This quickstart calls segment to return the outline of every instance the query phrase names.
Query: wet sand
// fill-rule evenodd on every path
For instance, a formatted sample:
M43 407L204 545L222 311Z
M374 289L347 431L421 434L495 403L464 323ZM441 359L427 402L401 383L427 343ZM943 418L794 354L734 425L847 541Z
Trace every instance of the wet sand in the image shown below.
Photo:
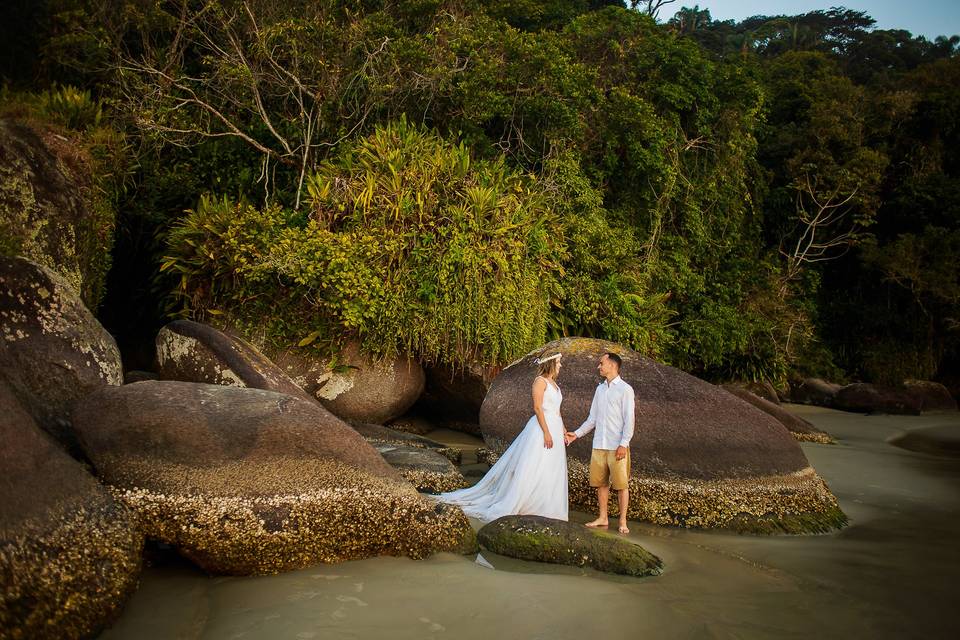
M865 416L797 405L785 406L836 437L838 445L802 444L807 457L835 493L852 523L844 530L828 535L760 537L667 528L632 522L630 537L664 560L664 575L644 579L610 576L589 570L532 563L483 554L493 570L470 558L444 554L420 561L398 558L383 558L314 567L276 576L249 578L208 577L182 561L144 570L140 588L103 639L354 638L438 638L477 639L550 638L949 638L960 637L960 618L956 609L960 587L960 457L911 451L888 442L909 431L937 426L936 433L960 434L960 414L921 416ZM586 522L590 514L573 512L570 519ZM455 436L467 445L469 436Z

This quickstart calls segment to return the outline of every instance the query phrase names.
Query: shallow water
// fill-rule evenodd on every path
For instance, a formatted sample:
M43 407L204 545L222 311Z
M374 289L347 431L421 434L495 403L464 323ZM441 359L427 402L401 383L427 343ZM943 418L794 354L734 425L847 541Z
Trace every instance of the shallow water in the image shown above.
M960 618L956 611L960 565L960 459L905 450L886 442L907 430L945 424L960 432L960 414L921 416L864 416L799 405L786 406L836 437L838 445L802 444L809 460L833 490L852 523L842 531L829 535L754 537L631 524L631 537L665 561L662 576L642 579L606 575L594 571L514 560L483 553L493 570L470 558L444 554L420 561L388 557L314 567L281 575L251 578L210 578L183 562L145 569L139 589L103 640L123 638L291 638L479 638L505 640L516 638L842 638L960 638ZM573 512L570 519L586 521L590 514Z

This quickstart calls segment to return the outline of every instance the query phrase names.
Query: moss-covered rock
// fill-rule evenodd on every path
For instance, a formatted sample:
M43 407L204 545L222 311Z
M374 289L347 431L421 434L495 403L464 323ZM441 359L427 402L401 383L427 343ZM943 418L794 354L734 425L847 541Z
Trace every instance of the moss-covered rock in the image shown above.
M605 531L590 529L582 525L538 516L523 516L513 515L499 518L480 529L478 539L483 547L497 554L526 560L576 566L587 566L601 571L636 576L660 575L662 568L661 560L636 543Z
M134 514L115 499L77 462L70 458L39 428L6 385L0 382L0 521L0 637L12 639L78 638L92 637L118 614L128 595L135 589L140 570L143 539Z
M109 269L116 213L98 185L94 160L81 142L51 127L13 117L0 117L0 255L22 256L57 272L76 290L89 308L96 309L103 296L106 276Z
M419 558L438 551L467 553L476 548L476 536L461 509L426 500L353 429L309 399L255 389L171 381L145 381L99 391L77 405L73 422L99 475L118 498L136 510L148 537L170 544L209 572L242 575L280 572L322 562L332 562L388 554Z

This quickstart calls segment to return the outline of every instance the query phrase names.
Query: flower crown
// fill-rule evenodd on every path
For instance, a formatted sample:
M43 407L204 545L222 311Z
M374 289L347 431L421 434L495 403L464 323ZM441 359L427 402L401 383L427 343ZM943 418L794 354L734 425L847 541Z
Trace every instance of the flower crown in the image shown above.
M546 357L541 358L539 357L534 360L535 364L540 364L556 359L561 359L562 355L561 351Z

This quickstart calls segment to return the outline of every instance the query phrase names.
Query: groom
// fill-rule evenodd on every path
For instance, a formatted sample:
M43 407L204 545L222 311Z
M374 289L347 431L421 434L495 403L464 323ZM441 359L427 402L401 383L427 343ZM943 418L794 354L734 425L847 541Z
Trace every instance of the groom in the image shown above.
M589 527L608 527L608 509L609 485L618 491L619 513L619 533L630 533L627 526L628 484L630 473L629 445L634 429L635 400L633 388L619 377L622 360L617 354L607 352L599 360L598 371L604 379L597 387L587 419L575 432L565 432L564 438L567 445L596 428L590 466L590 485L597 488L599 507L599 518L585 525Z

